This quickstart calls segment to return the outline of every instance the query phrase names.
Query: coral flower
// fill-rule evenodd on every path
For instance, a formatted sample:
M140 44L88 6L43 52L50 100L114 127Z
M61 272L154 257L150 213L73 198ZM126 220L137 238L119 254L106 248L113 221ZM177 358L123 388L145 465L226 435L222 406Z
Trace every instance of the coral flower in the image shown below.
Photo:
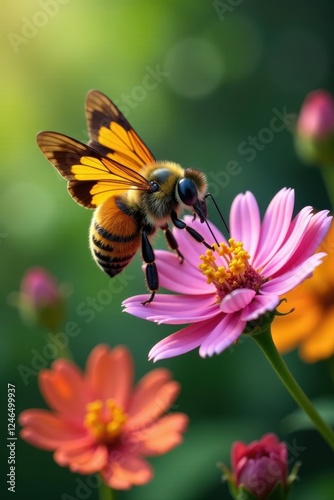
M202 248L184 231L173 230L181 252L185 257L183 264L179 265L177 257L169 251L158 251L156 257L161 286L179 295L157 294L153 302L144 306L140 303L146 296L132 297L124 301L125 311L142 318L160 323L189 325L156 344L150 352L150 359L158 360L182 354L200 346L199 352L202 357L218 354L235 342L245 329L246 324L275 309L279 303L280 297L311 275L315 267L321 263L324 253L313 254L327 232L331 220L326 210L313 215L311 207L303 208L293 219L294 190L283 188L271 201L261 222L259 206L251 192L238 195L232 203L229 223L231 238L227 241L217 228L211 224L218 243L214 243L207 227L189 216L184 221L201 233L208 243L213 244L214 251L210 250L200 257Z
M128 489L134 485L143 485L151 480L153 473L151 467L143 457L164 454L179 444L187 425L187 416L181 413L172 413L164 415L173 403L180 390L179 384L171 380L170 373L164 369L155 369L141 379L136 387L132 389L133 364L129 351L124 347L117 347L111 351L106 345L99 345L91 353L87 361L85 374L73 363L63 359L59 359L53 363L51 370L41 370L39 374L40 390L52 410L32 409L22 412L19 418L20 423L23 427L21 437L38 448L55 451L54 458L59 465L68 466L72 472L84 474L100 473L103 479L113 489Z
M278 349L283 353L299 346L299 354L304 361L313 362L333 356L334 352L334 236L334 222L330 229L318 250L327 252L323 265L316 269L312 279L306 281L296 288L285 295L288 308L294 308L293 313L283 316L277 317L272 327L273 339Z

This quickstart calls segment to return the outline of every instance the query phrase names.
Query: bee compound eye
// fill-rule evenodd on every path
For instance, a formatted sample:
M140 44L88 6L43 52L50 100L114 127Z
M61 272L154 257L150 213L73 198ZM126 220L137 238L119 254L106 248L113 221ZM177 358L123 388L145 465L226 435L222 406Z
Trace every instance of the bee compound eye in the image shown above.
M151 192L155 192L159 191L160 187L159 189L159 184L155 181L151 181L150 184L150 190Z
M197 189L194 183L191 179L186 178L182 178L178 183L177 189L178 191L179 196L181 200L185 205L190 206L194 205L197 202L198 198L198 194Z

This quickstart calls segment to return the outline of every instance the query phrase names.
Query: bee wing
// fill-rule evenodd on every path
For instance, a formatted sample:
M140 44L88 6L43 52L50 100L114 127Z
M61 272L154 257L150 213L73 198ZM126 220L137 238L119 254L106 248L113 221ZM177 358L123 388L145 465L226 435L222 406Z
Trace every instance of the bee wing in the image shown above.
M122 113L112 101L99 91L93 90L88 93L86 100L86 115L89 133L91 140L89 143L95 150L108 157L139 172L145 166L155 162L155 158L133 129Z
M37 135L37 142L41 150L45 156L55 167L58 171L68 182L68 189L72 197L81 205L88 208L94 208L112 196L131 189L150 190L149 182L135 170L102 155L91 147L73 139L65 135L53 132L44 131Z

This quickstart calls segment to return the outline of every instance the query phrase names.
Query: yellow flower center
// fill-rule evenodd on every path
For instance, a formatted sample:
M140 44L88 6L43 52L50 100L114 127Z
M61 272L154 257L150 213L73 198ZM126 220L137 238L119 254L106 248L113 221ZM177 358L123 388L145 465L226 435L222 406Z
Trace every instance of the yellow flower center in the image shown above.
M249 262L250 257L247 251L243 247L243 243L230 238L228 241L229 245L222 243L218 246L215 242L213 245L213 250L208 249L205 255L200 256L202 263L198 266L203 275L207 276L207 284L213 283L217 290L219 300L229 293L238 288L251 288L257 292L264 281L260 274L253 269ZM219 264L216 260L220 260Z
M121 434L122 428L127 419L127 416L122 407L118 406L113 399L108 399L104 404L100 399L86 405L87 412L84 421L84 425L88 428L92 436L98 441L109 442L115 439Z

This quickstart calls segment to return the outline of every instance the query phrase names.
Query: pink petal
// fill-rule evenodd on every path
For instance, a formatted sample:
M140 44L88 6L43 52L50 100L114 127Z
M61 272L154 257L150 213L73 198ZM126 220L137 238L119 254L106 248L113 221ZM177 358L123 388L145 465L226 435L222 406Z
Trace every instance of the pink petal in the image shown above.
M200 263L199 256L205 253L206 247L201 243L196 242L192 236L185 230L179 230L173 227L173 233L179 245L179 249L189 262L196 266ZM205 223L201 223L197 217L194 222L192 216L186 215L183 219L185 223L197 231L202 236L209 245L213 244L214 240L208 228ZM218 242L226 242L226 239L215 225L210 220L209 223Z
M314 253L325 236L330 226L333 217L328 217L328 211L322 211L314 215L313 215L306 230L303 234L293 254L286 264L279 269L279 275L297 266Z
M246 322L241 320L239 311L238 313L229 314L221 318L221 320L211 331L207 338L203 341L199 351L201 357L211 356L214 354L218 354L235 342L239 337L243 331L246 324Z
M262 268L274 256L284 240L288 231L291 221L294 205L294 190L283 188L275 196L270 203L267 209L262 223L261 232L258 248L258 252L252 262L253 268Z
M317 266L321 264L323 257L327 256L323 251L312 256L301 264L295 268L285 273L281 276L274 278L261 286L261 292L264 294L273 294L282 295L292 289L298 285L307 278L311 276L312 273Z
M277 251L270 261L262 267L261 272L264 276L272 276L282 268L293 254L298 247L303 236L306 232L312 216L311 213L312 207L306 207L298 213L291 225L286 239L282 245Z
M256 295L250 304L243 310L241 315L241 319L247 322L257 319L260 316L266 313L266 312L274 310L278 305L280 300L277 294L267 294L265 295Z
M140 302L147 296L135 296L125 300L122 305L126 307L123 311L146 320L157 322L159 324L163 323L170 324L184 324L190 322L199 322L213 317L219 313L219 306L214 295L209 296L207 295L198 296L190 295L169 295L157 294L152 303L144 305Z
M205 249L197 249L196 260L193 261L189 259L189 254L185 252L183 264L182 264L177 256L170 252L159 250L156 251L156 262L158 270L160 286L166 289L177 293L192 294L200 294L207 293L209 294L213 292L213 285L211 286L207 285L205 276L201 272L198 267L201 262L200 259L200 255L205 253Z
M236 441L232 444L231 449L231 466L233 471L237 471L238 469L238 464L240 460L242 460L248 451L248 445L242 442Z
M154 346L149 353L149 360L153 359L154 362L161 359L164 359L183 354L192 350L199 346L216 325L221 321L221 316L216 317L204 322L197 323L190 325L167 337Z
M252 300L256 293L255 291L250 289L244 288L234 290L228 294L224 297L220 304L220 310L225 313L232 313L240 310L247 306Z
M251 192L248 191L244 194L239 194L234 200L231 207L230 216L230 228L231 234L235 240L240 241L244 243L244 247L252 258L255 254L260 236L260 225L261 225L259 208L255 198Z

